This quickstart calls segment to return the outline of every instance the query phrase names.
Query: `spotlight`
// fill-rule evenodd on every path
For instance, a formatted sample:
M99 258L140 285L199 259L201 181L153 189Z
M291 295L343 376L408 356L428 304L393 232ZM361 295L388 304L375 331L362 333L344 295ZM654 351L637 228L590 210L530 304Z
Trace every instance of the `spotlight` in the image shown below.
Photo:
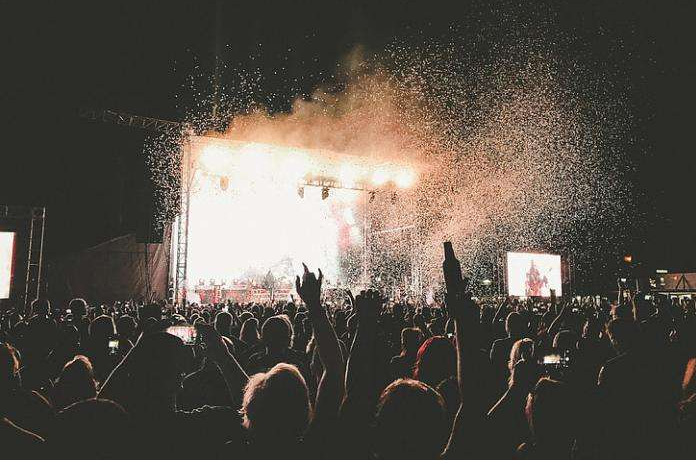
M389 173L390 172L385 169L381 168L374 171L372 178L372 182L375 186L379 186L383 185L387 182L389 181Z
M412 170L404 169L397 174L395 180L397 186L404 189L409 188L414 185L415 179L415 174Z
M222 191L226 191L228 189L229 185L229 178L226 176L221 176L219 182L220 188Z
M297 192L297 193L300 198L304 198L304 187L298 187Z
M326 200L328 198L329 194L329 188L327 187L323 187L322 190L321 194L322 200Z

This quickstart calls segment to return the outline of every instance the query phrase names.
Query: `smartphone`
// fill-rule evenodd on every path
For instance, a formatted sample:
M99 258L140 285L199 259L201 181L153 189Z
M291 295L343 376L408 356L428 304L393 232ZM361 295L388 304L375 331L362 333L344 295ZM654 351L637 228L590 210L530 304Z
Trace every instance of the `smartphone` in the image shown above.
M119 340L117 339L110 339L108 343L109 353L111 355L115 355L118 353L119 347Z
M171 326L166 329L166 332L173 335L179 337L183 341L184 345L191 346L197 344L197 331L194 326L188 325L183 325L181 326Z
M566 355L554 354L550 354L552 355L547 355L543 357L542 362L543 365L553 367L562 367L567 368L570 364L570 357Z

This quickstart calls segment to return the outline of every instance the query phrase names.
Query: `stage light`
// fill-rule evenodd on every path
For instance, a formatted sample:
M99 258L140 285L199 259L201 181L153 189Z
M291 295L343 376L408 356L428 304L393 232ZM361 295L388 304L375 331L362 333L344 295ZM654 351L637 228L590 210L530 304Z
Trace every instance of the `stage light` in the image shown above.
M304 191L305 193L304 187L298 187L297 192L297 193L300 198L304 198Z
M415 174L412 170L408 169L400 170L396 176L395 181L398 187L403 188L409 188L414 185L416 179Z
M624 262L629 263L629 265L632 261L632 255L625 255L623 258Z
M340 168L338 176L340 182L343 187L354 187L360 174L358 169L355 165L347 164L343 164Z
M220 188L222 191L226 191L229 187L229 178L225 176L221 176L223 177L220 177Z
M216 172L227 168L230 160L230 151L223 146L211 144L202 149L200 161L207 171Z
M321 196L322 200L326 200L328 198L329 194L329 188L327 187L323 187L322 189Z
M372 176L372 181L375 186L380 186L385 184L389 179L389 172L385 169L382 168L375 170Z

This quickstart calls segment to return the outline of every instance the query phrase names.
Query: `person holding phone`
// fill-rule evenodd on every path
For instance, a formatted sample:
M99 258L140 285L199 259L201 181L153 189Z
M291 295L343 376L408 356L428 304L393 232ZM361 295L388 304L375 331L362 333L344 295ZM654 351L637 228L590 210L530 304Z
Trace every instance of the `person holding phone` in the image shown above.
M190 351L179 337L165 332L152 332L140 336L139 340L108 377L98 394L99 398L111 399L123 406L133 419L139 435L137 442L140 447L143 458L152 457L174 459L188 459L200 455L204 458L213 456L217 451L217 447L228 441L244 438L236 411L232 407L204 406L189 410L181 410L176 403L185 373L187 358ZM239 396L248 379L247 375L227 348L219 334L210 326L202 325L195 328L206 348L206 354L219 368L227 385L231 400L239 401ZM196 443L161 442L171 437L172 433L185 433L196 438Z

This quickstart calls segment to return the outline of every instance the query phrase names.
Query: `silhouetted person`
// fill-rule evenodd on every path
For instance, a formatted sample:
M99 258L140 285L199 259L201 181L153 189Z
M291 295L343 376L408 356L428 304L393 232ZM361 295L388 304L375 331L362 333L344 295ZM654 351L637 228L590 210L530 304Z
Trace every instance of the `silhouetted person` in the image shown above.
M573 396L566 384L543 377L536 385L527 398L526 415L532 436L531 442L522 444L519 448L518 455L521 459L548 460L566 459L571 458L574 445L578 416Z
M292 327L290 322L286 315L277 315L269 318L264 322L261 333L262 342L265 348L249 357L247 368L251 373L260 372L265 372L277 364L282 363L294 364L298 368L306 380L309 375L309 370L306 354L301 352L291 349Z
M91 399L75 403L65 408L57 414L54 426L47 438L47 447L55 458L68 458L78 460L120 460L126 458L147 458L141 455L140 446L134 443L134 434L132 422L122 407L112 401L100 399ZM163 444L170 441L162 439Z
M411 459L426 460L439 458L445 447L450 434L450 422L442 396L431 387L422 382L409 379L400 379L392 383L382 392L377 405L375 421L375 453L378 458L386 460L404 460Z
M390 370L392 379L409 377L413 375L413 371L417 357L418 349L420 348L423 337L421 331L417 328L404 328L401 332L401 353L390 360Z
M92 365L88 358L82 355L77 355L71 361L67 362L55 384L53 401L55 409L60 410L76 402L96 397L97 389L97 385L94 377Z
M508 363L512 346L518 340L524 337L527 332L527 323L523 316L515 312L511 312L506 316L505 327L507 337L495 340L492 345L490 353L490 359L493 367L494 377L501 393L507 385L507 380L509 377L509 372Z

